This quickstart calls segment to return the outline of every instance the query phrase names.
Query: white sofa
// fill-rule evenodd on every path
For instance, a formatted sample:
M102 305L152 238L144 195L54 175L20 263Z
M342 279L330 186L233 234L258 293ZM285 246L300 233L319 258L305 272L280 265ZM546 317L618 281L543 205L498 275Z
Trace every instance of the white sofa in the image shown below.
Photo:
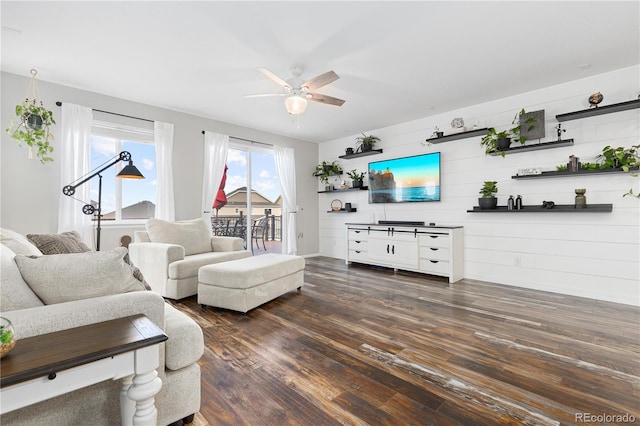
M160 345L160 364L158 374L162 381L162 389L156 396L155 401L158 412L158 424L165 425L184 419L191 420L200 409L200 368L197 362L203 354L204 346L202 330L192 319L165 302L160 295L152 291L141 290L50 304L45 304L22 277L21 270L26 276L25 263L19 265L15 261L29 260L22 256L16 257L16 253L24 255L37 255L40 251L23 237L11 231L2 230L1 251L0 315L9 319L14 326L19 345L20 339L137 314L144 314L168 335L168 340ZM9 425L113 425L121 424L119 400L122 385L120 380L110 380L17 410L0 415L0 424ZM53 286L57 283L55 279L48 284ZM51 258L55 256L43 256L39 259ZM57 255L71 257L77 254ZM92 256L88 253L82 256Z
M244 250L244 241L240 238L233 237L211 236L210 226L202 219L174 222L169 222L157 219L150 219L146 224L146 231L137 231L134 235L134 242L129 245L129 254L134 265L140 269L152 289L167 298L178 300L197 294L198 286L198 272L200 267L211 264L244 258L252 255L251 250Z

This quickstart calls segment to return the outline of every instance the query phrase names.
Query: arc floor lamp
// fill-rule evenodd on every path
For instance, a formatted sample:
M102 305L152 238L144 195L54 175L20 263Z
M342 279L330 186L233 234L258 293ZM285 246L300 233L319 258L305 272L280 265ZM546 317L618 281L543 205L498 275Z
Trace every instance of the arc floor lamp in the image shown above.
M107 163L109 164L104 163L89 172L90 175L81 177L76 181L63 187L62 191L64 195L73 196L77 187L97 176L99 177L97 209L91 204L87 204L82 207L82 212L87 215L92 215L97 211L96 250L100 252L101 217L101 211L102 177L101 173L121 161L126 161L130 162L116 176L117 178L136 179L144 179L144 177L138 169L133 164L130 153L126 151L122 151Z

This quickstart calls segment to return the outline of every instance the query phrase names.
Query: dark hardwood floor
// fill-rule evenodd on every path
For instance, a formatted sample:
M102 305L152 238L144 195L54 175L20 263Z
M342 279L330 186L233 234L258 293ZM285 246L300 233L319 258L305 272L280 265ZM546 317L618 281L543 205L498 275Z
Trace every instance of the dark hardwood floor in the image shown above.
M195 421L199 425L474 425L513 424L542 425L573 424L640 424L640 309L629 306L464 279L450 287L445 279L360 265L346 266L342 260L318 257L307 259L303 291L289 293L246 314L198 306L195 296L174 304L197 321L204 331L206 350L200 362L202 369L202 408Z

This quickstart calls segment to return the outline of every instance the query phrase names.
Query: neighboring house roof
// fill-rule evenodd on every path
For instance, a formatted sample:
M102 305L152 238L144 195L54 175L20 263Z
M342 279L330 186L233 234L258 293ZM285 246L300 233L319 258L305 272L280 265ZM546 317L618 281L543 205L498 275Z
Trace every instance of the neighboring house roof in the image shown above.
M227 198L227 206L246 206L247 202L247 187L240 187L226 194ZM252 206L278 207L281 206L281 201L280 197L274 202L270 200L266 197L255 190L252 190L251 199Z
M122 219L146 219L155 216L155 204L150 201L145 200L122 208ZM103 215L102 218L104 220L115 220L115 211Z

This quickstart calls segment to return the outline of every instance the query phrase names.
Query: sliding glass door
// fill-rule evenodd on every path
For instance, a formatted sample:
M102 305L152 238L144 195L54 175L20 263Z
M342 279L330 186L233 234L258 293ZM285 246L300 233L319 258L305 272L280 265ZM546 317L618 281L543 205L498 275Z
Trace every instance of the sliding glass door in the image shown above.
M227 202L222 208L212 210L212 222L214 226L214 234L236 236L245 239L246 247L253 250L254 255L282 252L282 199L281 192L272 149L266 148L260 148L230 143L226 162L227 168L224 190Z

